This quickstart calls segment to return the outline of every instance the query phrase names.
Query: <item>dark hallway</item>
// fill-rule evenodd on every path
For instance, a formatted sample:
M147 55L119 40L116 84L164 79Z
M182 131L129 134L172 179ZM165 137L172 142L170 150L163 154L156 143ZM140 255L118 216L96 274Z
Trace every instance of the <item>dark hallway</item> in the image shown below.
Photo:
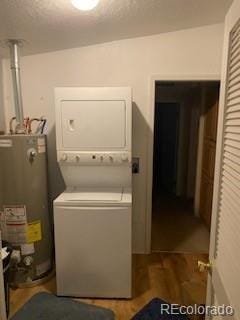
M205 106L207 102L206 96L211 92L215 92L217 84L212 83L190 82L166 83L156 82L155 107L154 148L152 218L152 251L195 252L208 252L209 244L209 231L201 215L199 205L201 194L201 171L201 162L203 150L200 150L201 139L204 140L204 131L201 131L200 124L201 118L207 118L207 113Z

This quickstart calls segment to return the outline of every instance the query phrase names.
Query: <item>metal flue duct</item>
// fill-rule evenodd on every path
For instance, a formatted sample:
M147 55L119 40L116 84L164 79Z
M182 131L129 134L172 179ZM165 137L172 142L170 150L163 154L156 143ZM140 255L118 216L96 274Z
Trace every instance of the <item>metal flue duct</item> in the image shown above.
M19 50L19 46L22 42L21 40L11 39L6 41L10 49L10 59L12 74L14 97L15 108L16 120L18 124L17 126L16 133L25 133L24 122L23 106L22 101L21 80L20 73Z

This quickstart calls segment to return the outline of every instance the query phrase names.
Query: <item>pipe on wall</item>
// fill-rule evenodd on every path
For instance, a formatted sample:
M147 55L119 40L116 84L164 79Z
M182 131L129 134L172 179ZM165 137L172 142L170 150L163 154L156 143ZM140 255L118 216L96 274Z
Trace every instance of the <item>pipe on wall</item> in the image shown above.
M19 50L19 45L21 44L21 40L18 40L12 39L7 41L8 45L10 49L10 61L12 74L13 88L14 97L15 109L16 120L18 124L17 128L16 133L22 133L25 131L24 126L24 117L23 110L22 97L21 82L20 71Z

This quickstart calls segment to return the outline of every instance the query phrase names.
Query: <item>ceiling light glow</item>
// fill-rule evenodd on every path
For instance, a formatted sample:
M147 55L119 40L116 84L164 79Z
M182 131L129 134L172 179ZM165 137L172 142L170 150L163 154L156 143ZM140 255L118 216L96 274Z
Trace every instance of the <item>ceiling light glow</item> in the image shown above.
M92 10L94 8L98 5L99 1L100 0L71 0L73 6L78 9L84 11Z

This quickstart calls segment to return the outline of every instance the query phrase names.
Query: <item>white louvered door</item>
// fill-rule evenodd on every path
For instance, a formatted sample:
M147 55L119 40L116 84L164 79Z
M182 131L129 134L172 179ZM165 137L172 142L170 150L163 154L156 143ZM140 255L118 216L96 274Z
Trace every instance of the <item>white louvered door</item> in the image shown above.
M211 229L210 260L213 263L212 274L209 274L208 283L208 291L207 304L229 304L234 308L235 312L234 319L240 319L240 0L235 0L226 17L225 24L225 31L221 88L218 130L217 141L214 193L213 199L212 225Z

